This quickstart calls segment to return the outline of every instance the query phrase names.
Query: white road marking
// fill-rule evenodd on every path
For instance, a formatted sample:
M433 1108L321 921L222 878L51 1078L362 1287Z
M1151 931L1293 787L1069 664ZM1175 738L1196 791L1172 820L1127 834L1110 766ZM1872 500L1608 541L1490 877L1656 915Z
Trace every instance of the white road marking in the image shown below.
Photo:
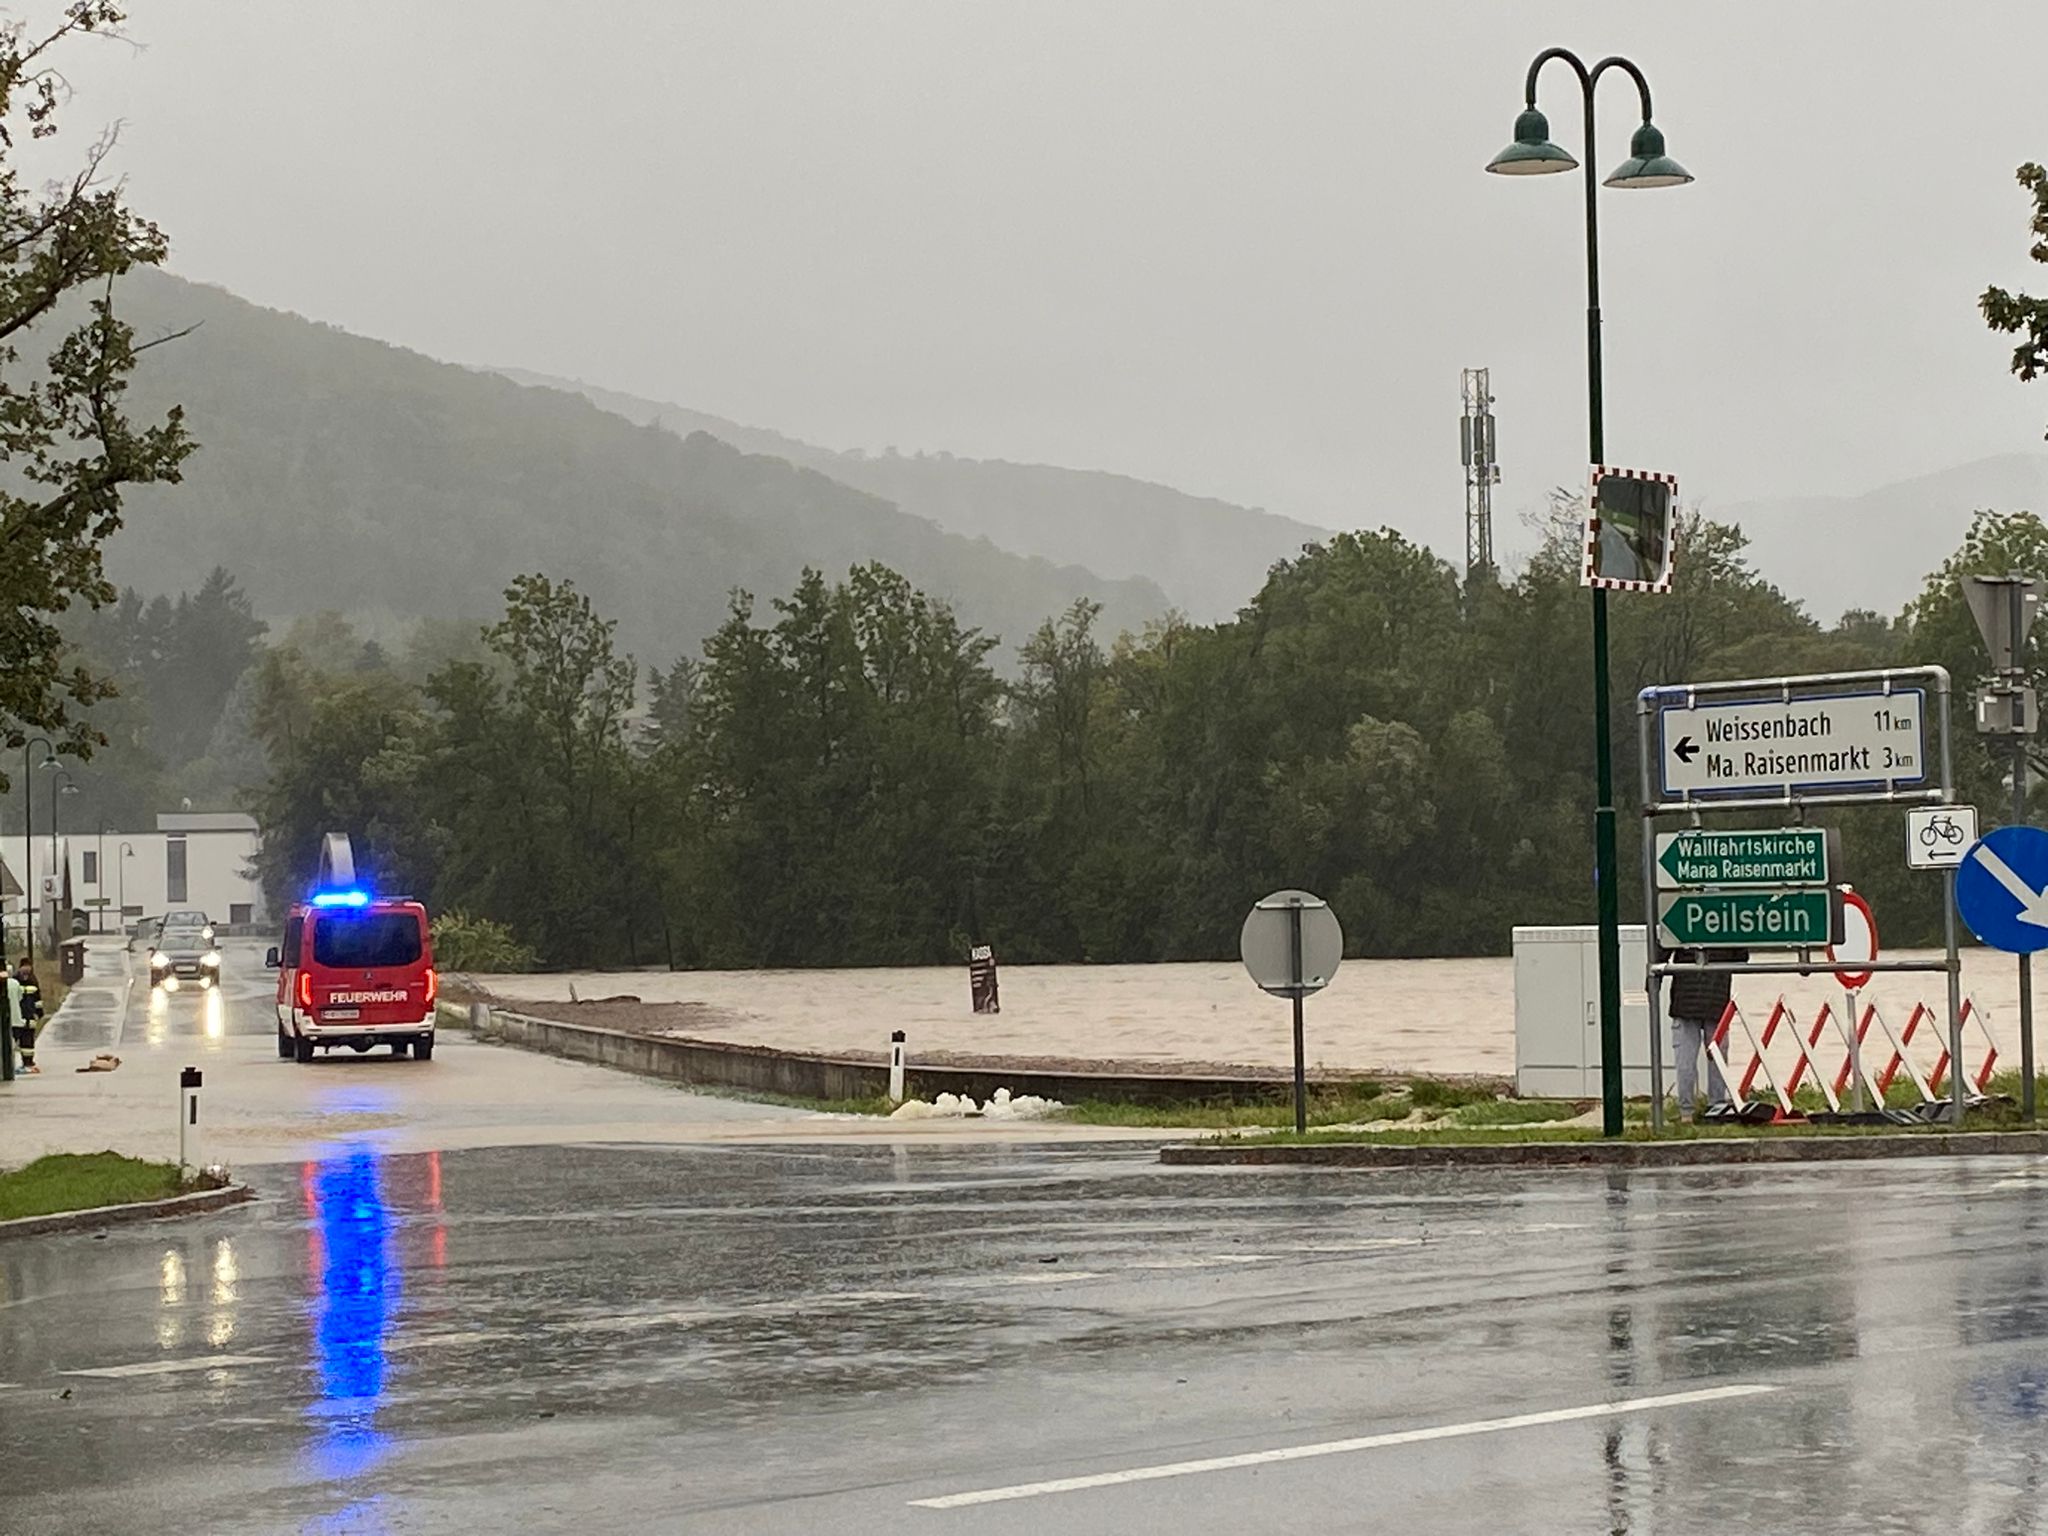
M1777 1388L1761 1384L1741 1384L1351 1438L1198 1460L1179 1462L912 1500L911 1507L946 1509L1000 1502L1375 1449L1742 1398L1775 1392Z
M427 1350L511 1339L524 1336L511 1330L476 1330L406 1337L402 1335L391 1340L388 1347L401 1351Z
M1062 1272L1052 1267L1042 1272L996 1275L949 1277L931 1281L933 1285L951 1289L972 1289L1038 1286L1104 1278L1107 1272L1079 1269Z
M118 1366L69 1370L58 1373L65 1376L112 1379L160 1375L268 1363L268 1357L224 1354L209 1356L140 1362Z
M615 1317L574 1319L546 1325L549 1329L573 1332L627 1332L660 1327L683 1327L736 1319L802 1316L820 1312L852 1309L872 1304L924 1299L915 1293L890 1291L840 1292L827 1296L721 1307L629 1313Z
M1220 1255L1169 1257L1134 1261L1125 1268L1140 1271L1166 1271L1193 1270L1268 1262L1272 1256L1261 1254L1231 1254Z

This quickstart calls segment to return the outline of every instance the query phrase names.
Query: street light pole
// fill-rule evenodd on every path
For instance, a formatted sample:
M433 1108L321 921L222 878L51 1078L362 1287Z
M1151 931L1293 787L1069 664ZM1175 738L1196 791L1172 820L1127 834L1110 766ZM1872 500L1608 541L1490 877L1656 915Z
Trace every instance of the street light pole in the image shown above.
M133 845L125 841L120 844L119 895L120 908L116 931L125 935L126 931L125 874L126 862L134 856Z
M24 817L24 876L26 881L23 904L24 912L23 939L28 951L33 951L35 944L35 930L40 920L41 910L40 887L33 872L33 789L30 751L38 743L44 748L44 758L41 766L47 767L56 764L55 749L48 736L36 735L23 741L24 762L23 785Z
M1514 142L1488 165L1489 172L1512 175L1547 174L1583 167L1587 281L1586 337L1589 464L1605 462L1597 206L1595 86L1608 69L1620 69L1634 79L1643 119L1631 138L1631 158L1605 179L1605 185L1621 188L1650 188L1685 184L1693 178L1665 154L1663 134L1653 125L1651 96L1645 77L1633 62L1615 55L1603 59L1589 69L1570 49L1550 48L1537 55L1526 72L1524 112L1517 119ZM1596 586L1592 592L1596 785L1595 834L1603 1117L1603 1135L1619 1137L1623 1128L1623 1084L1620 1009L1619 879L1612 765L1608 606L1606 589ZM1537 80L1543 66L1555 58L1568 63L1582 87L1584 160L1578 161L1550 141L1547 121L1536 107ZM1662 1081L1652 1083L1653 1095L1662 1096ZM1653 1039L1659 1023L1650 1020Z
M80 791L70 772L60 769L52 779L51 838L51 859L50 878L56 888L52 898L50 930L50 958L56 958L62 938L60 927L63 886L58 876L59 846L59 793L75 794Z

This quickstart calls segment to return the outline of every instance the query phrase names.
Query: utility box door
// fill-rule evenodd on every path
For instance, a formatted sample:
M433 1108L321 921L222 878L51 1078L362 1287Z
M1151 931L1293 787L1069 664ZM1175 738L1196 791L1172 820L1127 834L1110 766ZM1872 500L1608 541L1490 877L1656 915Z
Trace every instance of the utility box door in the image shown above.
M1598 929L1590 925L1517 927L1513 930L1517 1094L1528 1097L1598 1098L1601 1092ZM1620 929L1624 1094L1644 1098L1650 1093L1648 1004L1642 985L1646 961L1644 928L1631 924Z
M1517 1094L1530 1097L1580 1097L1587 1063L1589 998L1586 981L1586 929L1518 927L1513 932ZM1593 1041L1597 1059L1597 1036Z

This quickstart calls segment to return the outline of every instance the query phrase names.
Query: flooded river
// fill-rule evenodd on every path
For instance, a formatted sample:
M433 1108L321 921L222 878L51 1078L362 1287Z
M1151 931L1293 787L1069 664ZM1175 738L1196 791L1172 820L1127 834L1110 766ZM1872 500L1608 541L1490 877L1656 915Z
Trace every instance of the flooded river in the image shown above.
M1261 993L1234 962L1093 966L1004 966L1000 1016L971 1014L966 967L669 973L664 971L478 978L495 993L543 1001L633 994L647 1002L687 1002L699 1008L685 1032L695 1037L833 1054L886 1052L891 1030L904 1029L912 1054L936 1051L1142 1063L1207 1062L1279 1067L1292 1062L1288 1003ZM1512 1074L1515 1066L1513 961L1499 957L1455 960L1354 960L1345 962L1330 987L1307 1001L1306 1032L1309 1064L1333 1069ZM2017 982L2012 957L1972 948L1964 952L1964 988L1987 1016L2004 1065L2017 1065ZM1781 993L1809 1026L1823 1001L1841 1005L1840 988L1825 976L1743 978L1735 998L1759 1029ZM1899 1029L1922 998L1939 1012L1946 1001L1942 976L1880 976L1865 993Z

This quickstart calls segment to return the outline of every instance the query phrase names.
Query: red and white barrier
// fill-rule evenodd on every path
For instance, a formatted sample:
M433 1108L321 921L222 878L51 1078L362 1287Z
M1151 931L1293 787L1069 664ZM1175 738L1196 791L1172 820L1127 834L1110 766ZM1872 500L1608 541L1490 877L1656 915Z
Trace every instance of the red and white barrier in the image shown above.
M1852 1044L1845 1014L1838 1014L1832 1004L1823 1004L1810 1027L1804 1027L1783 995L1778 997L1759 1033L1732 999L1727 1005L1706 1047L1738 1107L1747 1104L1760 1077L1776 1102L1774 1119L1801 1118L1793 1098L1809 1074L1831 1111L1840 1112L1844 1093L1860 1061L1862 1078L1873 1105L1882 1105L1891 1083L1904 1070L1924 1100L1938 1099L1950 1065L1950 1053L1939 1014L1924 1003L1916 1003L1903 1029L1895 1033L1874 1002L1861 1006ZM1964 1062L1964 1077L1977 1093L1986 1090L1999 1056L1983 1010L1967 998L1962 1009L1966 1053L1972 1034L1982 1042L1983 1054L1974 1072ZM1913 1043L1925 1033L1938 1053L1931 1072L1923 1074L1912 1053ZM1874 1029L1891 1049L1883 1069L1873 1073L1865 1050ZM1750 1048L1747 1062L1739 1073L1733 1068L1728 1048L1737 1031ZM1771 1062L1774 1044L1780 1067L1790 1063L1782 1078ZM1826 1060L1840 1047L1840 1063L1831 1067Z

